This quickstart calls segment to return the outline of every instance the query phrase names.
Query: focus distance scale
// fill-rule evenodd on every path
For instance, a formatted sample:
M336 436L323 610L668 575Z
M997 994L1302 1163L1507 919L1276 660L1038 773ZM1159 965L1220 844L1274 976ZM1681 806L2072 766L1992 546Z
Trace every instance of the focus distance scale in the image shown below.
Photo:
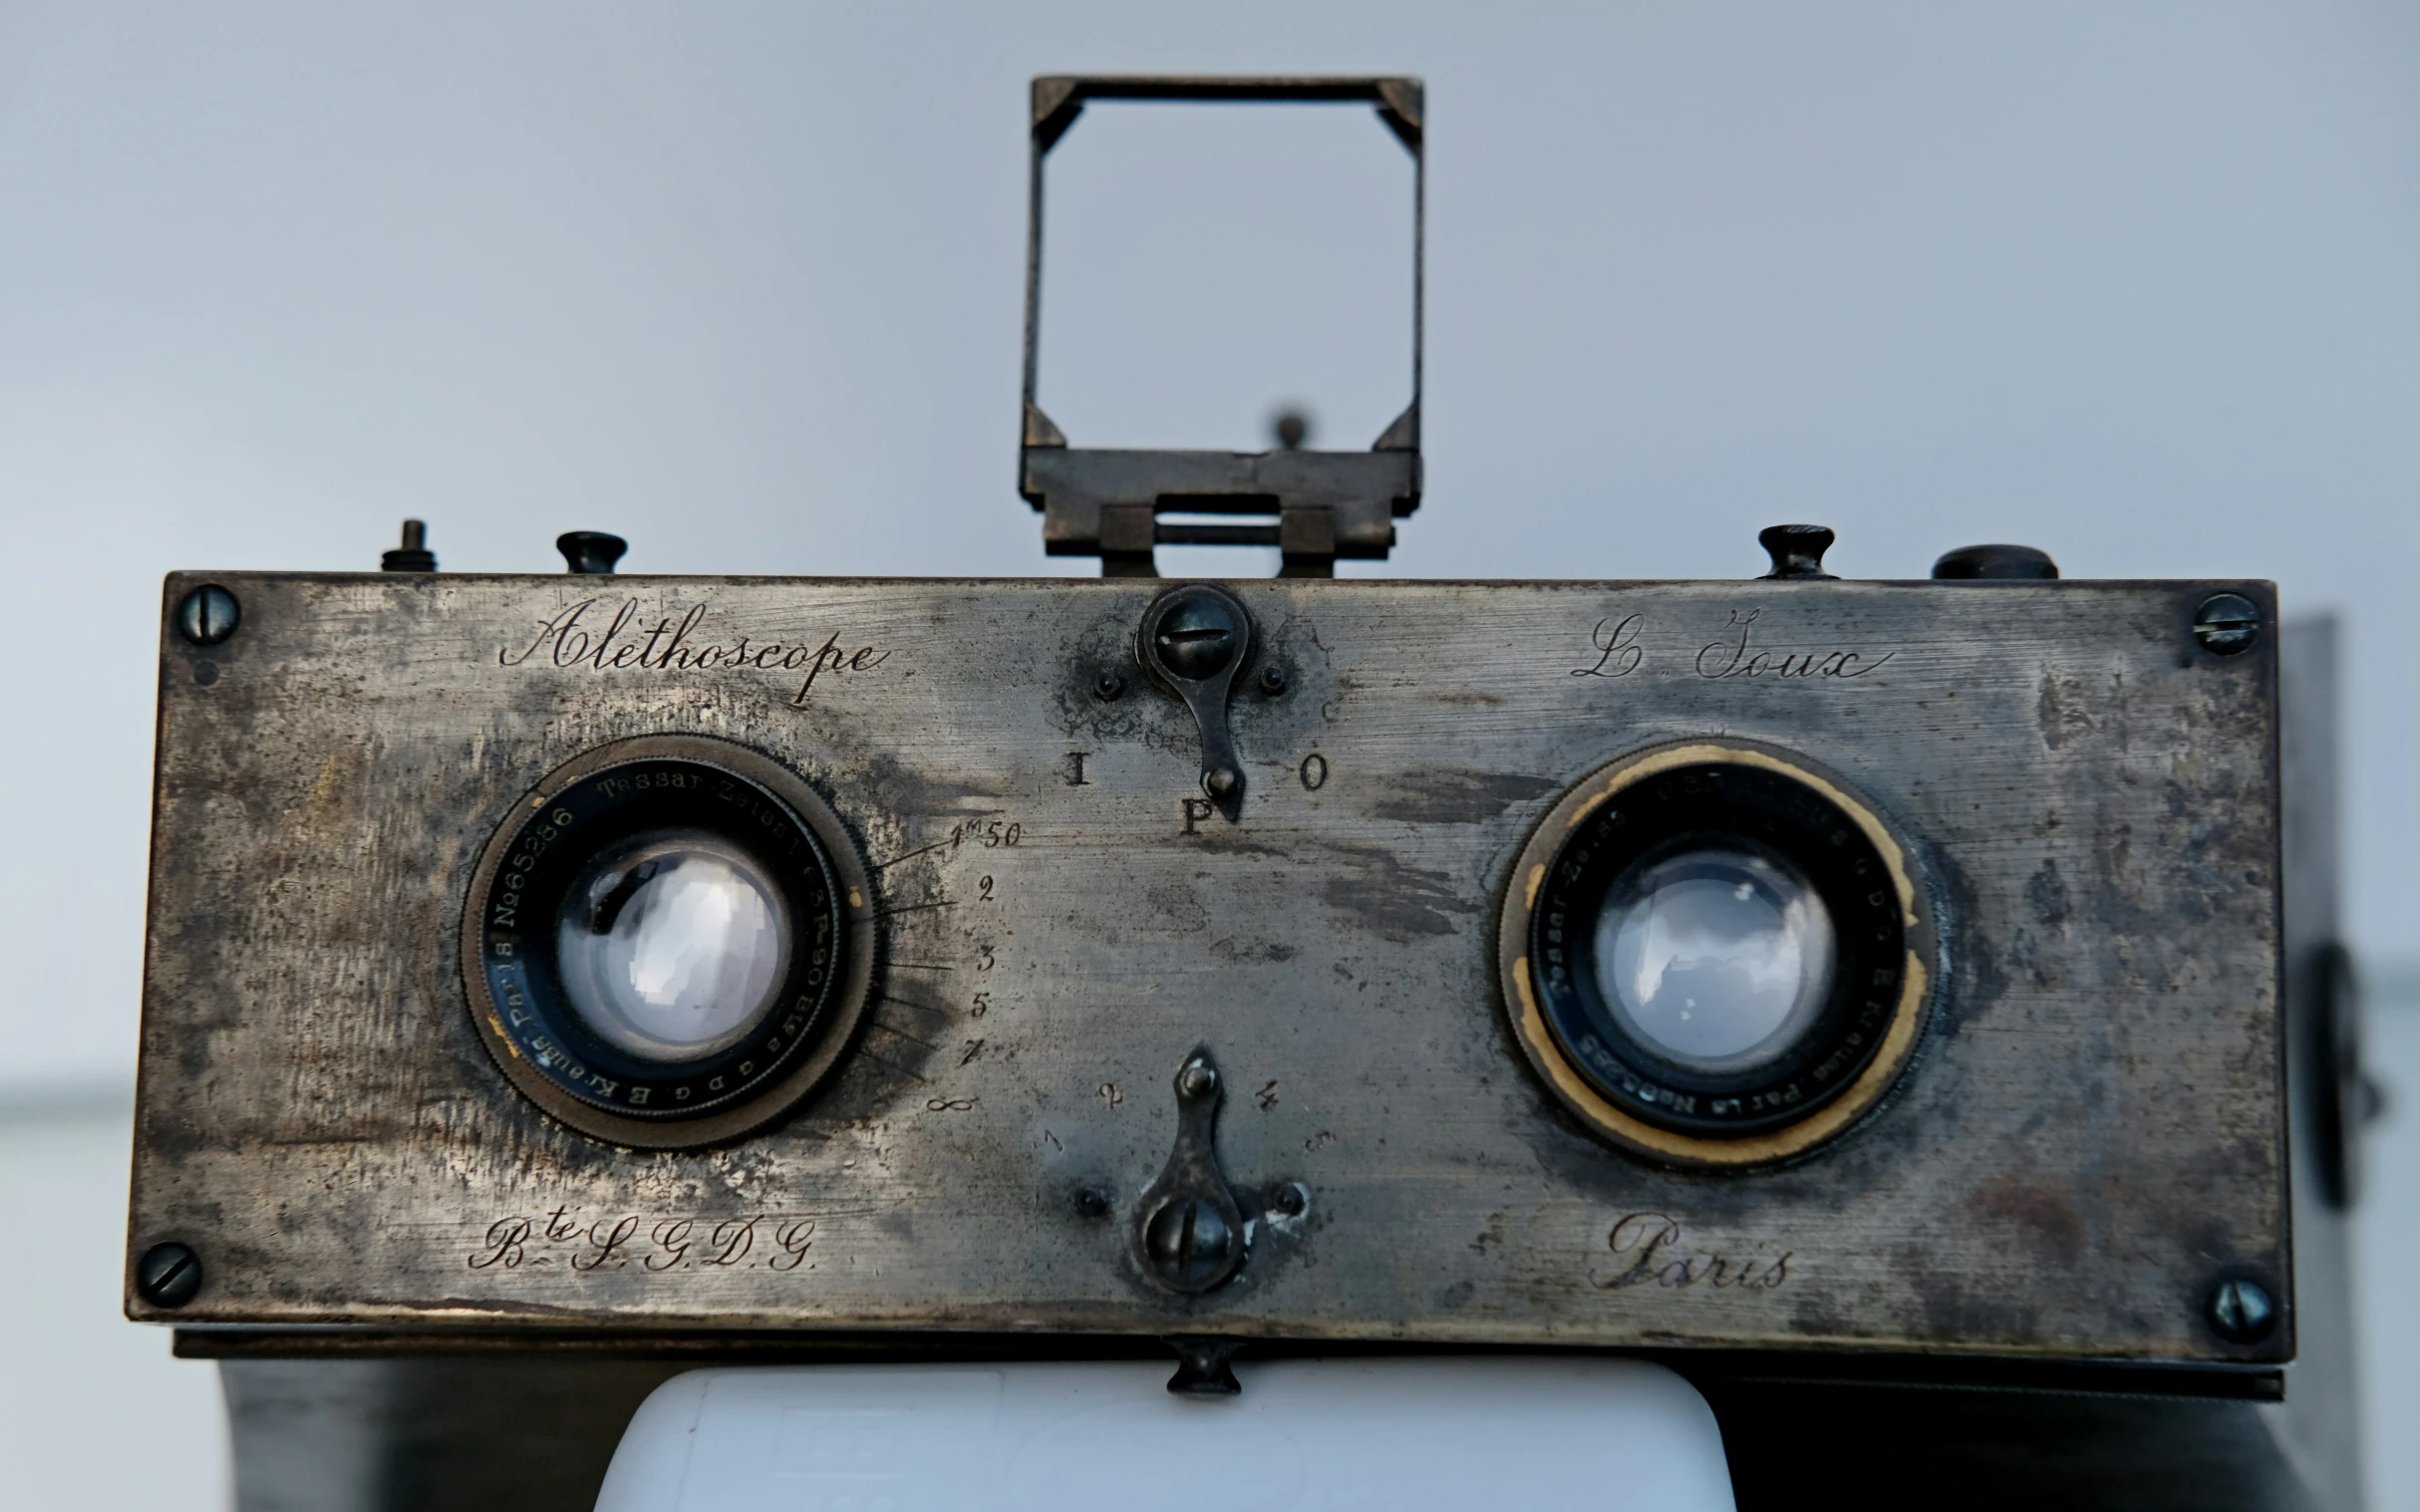
M833 1068L865 1007L875 954L875 924L864 867L841 821L803 781L773 760L734 743L689 735L619 741L557 768L496 831L472 880L463 928L463 972L475 1024L502 1070L539 1106L581 1131L631 1147L683 1148L738 1136L787 1111Z

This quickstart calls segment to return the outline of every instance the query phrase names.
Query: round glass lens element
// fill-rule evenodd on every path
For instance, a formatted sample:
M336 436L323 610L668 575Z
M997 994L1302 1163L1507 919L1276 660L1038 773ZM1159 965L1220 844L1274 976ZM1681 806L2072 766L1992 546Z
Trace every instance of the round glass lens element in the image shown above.
M1594 970L1601 995L1623 1028L1646 1049L1690 1071L1729 1072L1757 1067L1786 1054L1825 1006L1834 976L1834 925L1818 893L1794 867L1777 855L1733 841L1645 858L1617 879L1597 920Z
M631 837L605 850L578 873L564 895L557 920L557 965L565 995L583 1023L600 1041L653 1062L690 1060L720 1053L744 1039L768 1013L788 969L792 931L780 890L765 869L743 849L721 837L697 830L660 830Z

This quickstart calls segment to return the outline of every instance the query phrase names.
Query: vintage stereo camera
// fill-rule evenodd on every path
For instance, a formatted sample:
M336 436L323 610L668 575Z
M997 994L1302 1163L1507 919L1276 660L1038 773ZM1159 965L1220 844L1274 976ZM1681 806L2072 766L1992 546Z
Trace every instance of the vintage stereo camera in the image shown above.
M615 539L567 536L565 576L440 574L416 537L377 574L174 573L162 597L155 821L127 1306L206 1353L275 1353L304 1341L912 1346L1061 1353L1182 1341L1206 1389L1224 1349L1582 1349L1943 1374L1989 1366L2216 1395L2267 1395L2295 1349L2282 999L2278 635L2267 582L2070 580L2021 547L1953 552L1933 581L1840 581L1821 568L1828 530L1776 526L1763 577L1685 582L1335 581L1336 556L1381 556L1419 492L1417 401L1369 453L1109 453L1070 448L1037 403L1029 352L1023 480L1054 552L1099 555L1098 581L619 576ZM1092 97L1366 100L1417 155L1422 112L1415 81L1038 80L1034 164ZM1150 578L1155 544L1207 540L1279 546L1285 577L1173 583Z

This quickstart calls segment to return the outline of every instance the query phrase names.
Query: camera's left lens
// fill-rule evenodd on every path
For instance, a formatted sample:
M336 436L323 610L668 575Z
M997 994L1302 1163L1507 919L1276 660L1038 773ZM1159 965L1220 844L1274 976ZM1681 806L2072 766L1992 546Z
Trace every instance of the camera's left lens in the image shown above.
M462 946L473 1020L507 1078L552 1114L597 1137L636 1147L685 1148L718 1142L761 1126L800 1100L836 1066L869 997L875 941L870 884L847 829L815 790L763 755L704 736L647 736L613 743L561 766L518 804L490 842L471 883Z
M699 829L646 832L606 849L573 878L558 908L556 957L564 993L583 1024L601 1040L645 1060L673 1063L719 1054L748 1036L772 1009L787 968L794 932L778 885L759 862L729 840Z

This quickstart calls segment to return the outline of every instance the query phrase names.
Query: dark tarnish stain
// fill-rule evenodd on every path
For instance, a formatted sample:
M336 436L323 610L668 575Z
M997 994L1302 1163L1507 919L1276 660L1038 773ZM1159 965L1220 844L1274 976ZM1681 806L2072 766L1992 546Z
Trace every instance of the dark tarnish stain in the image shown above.
M2055 1187L2033 1186L2002 1177L1972 1193L1968 1205L1980 1215L2009 1222L2048 1259L2072 1267L2082 1258L2085 1236L2083 1224L2067 1195Z
M1446 873L1406 867L1391 853L1374 847L1337 846L1330 848L1350 869L1326 883L1322 895L1330 907L1356 917L1362 925L1389 942L1403 944L1427 937L1460 933L1450 915L1471 915L1478 907Z
M1163 929L1178 934L1198 933L1209 926L1209 914L1198 896L1190 886L1180 882L1172 882L1148 888L1144 895L1148 916Z
M1914 1242L1893 1247L1894 1269L1907 1279L1924 1317L1923 1335L1934 1339L2013 1345L2038 1344L2041 1333L2041 1309L2034 1291L1985 1285L1969 1286L1960 1275L1939 1269L1922 1243Z
M1223 939L1212 942L1210 952L1222 961L1232 965L1248 962L1281 963L1292 959L1300 953L1297 947L1271 943L1243 944L1234 939Z
M2039 922L2047 927L2056 928L2062 925L2069 913L2069 897L2055 859L2046 858L2027 883L2026 896Z
M1547 778L1466 770L1443 769L1409 773L1391 780L1385 795L1372 806L1371 813L1378 818L1417 822L1462 824L1482 823L1499 815L1514 804L1531 800L1555 790L1559 784Z
M888 806L902 814L930 815L983 810L1001 800L998 792L964 783L933 779L907 765L895 756L878 751L862 755L863 782L886 800Z

